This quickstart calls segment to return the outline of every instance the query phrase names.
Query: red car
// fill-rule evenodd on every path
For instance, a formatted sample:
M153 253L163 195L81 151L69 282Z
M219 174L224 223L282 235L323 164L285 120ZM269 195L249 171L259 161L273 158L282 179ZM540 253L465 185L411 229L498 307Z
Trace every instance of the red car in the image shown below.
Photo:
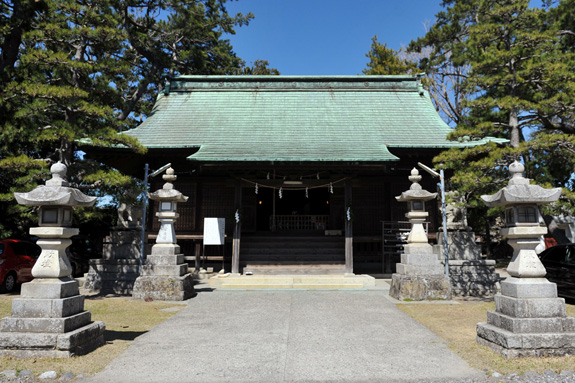
M0 292L11 292L16 286L19 283L27 282L33 279L31 271L41 252L41 248L37 245L30 242L12 239L0 240Z

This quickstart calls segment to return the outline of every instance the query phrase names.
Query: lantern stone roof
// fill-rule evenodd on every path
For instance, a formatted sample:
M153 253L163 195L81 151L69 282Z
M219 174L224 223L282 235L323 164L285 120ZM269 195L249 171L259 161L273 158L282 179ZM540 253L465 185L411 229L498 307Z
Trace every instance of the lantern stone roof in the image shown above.
M438 193L432 193L422 188L422 187L419 183L422 178L419 174L419 171L415 168L413 168L408 178L412 183L409 190L402 192L400 196L395 197L398 202L402 202L417 201L417 200L424 201L428 201L436 198Z
M162 177L166 182L162 188L152 193L148 193L149 198L153 200L160 201L183 202L187 202L189 196L184 196L181 192L174 188L173 183L177 178L173 169L170 167Z
M504 206L514 204L541 204L553 202L558 200L562 192L561 188L546 189L536 185L531 185L528 178L523 177L524 165L516 161L508 166L511 177L507 186L501 189L496 193L492 195L482 195L481 198L487 207Z
M300 162L313 161L358 162L381 162L399 160L393 153L394 148L446 148L480 145L490 140L501 142L506 140L486 139L466 143L449 141L445 138L452 129L441 120L417 76L183 76L172 79L167 85L165 92L159 95L151 114L140 126L125 133L137 138L146 148L193 149L189 160L205 162L270 161Z
M53 206L57 205L62 206L85 207L94 205L97 198L86 195L76 188L69 187L69 183L66 179L67 167L63 164L59 162L52 165L50 170L53 178L47 180L45 185L39 185L30 192L14 193L15 198L19 204L31 206Z

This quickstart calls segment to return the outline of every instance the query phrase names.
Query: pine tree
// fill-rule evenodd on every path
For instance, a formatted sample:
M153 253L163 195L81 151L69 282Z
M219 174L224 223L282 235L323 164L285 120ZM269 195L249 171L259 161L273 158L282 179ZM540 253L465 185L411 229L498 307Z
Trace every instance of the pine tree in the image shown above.
M528 0L487 0L481 1L445 0L447 9L439 14L437 21L425 37L413 43L411 48L420 49L425 46L433 46L433 51L426 63L430 68L437 68L448 62L455 67L468 66L461 84L462 95L461 108L464 112L450 139L469 140L489 136L509 139L509 144L504 146L488 145L462 150L446 151L434 160L445 168L454 170L451 186L477 198L480 194L494 192L507 178L505 166L517 158L525 162L529 177L542 184L566 187L565 192L568 198L572 198L572 185L570 180L575 164L573 153L574 140L571 108L575 96L574 79L575 56L565 39L573 37L568 33L560 33L562 27L557 20L557 9L547 4L541 7L530 7ZM559 7L565 6L566 1L561 1Z
M398 52L392 49L387 47L387 44L380 44L376 35L372 39L371 49L365 56L370 59L367 64L367 68L363 70L363 74L370 75L398 75L417 74L417 64L401 57L402 50Z
M234 74L242 65L242 60L236 56L224 33L234 33L234 28L248 23L252 15L228 15L224 0L151 0L143 2L136 0L13 0L0 2L0 202L0 213L4 218L0 231L3 236L24 230L30 214L10 214L21 209L13 202L13 192L31 189L47 177L49 164L59 160L70 166L69 175L74 185L85 189L92 194L122 196L127 189L134 189L138 187L133 179L99 163L83 159L78 149L85 142L98 146L121 145L141 153L145 150L134 139L117 133L135 126L150 112L156 94L163 88L163 75L192 74Z

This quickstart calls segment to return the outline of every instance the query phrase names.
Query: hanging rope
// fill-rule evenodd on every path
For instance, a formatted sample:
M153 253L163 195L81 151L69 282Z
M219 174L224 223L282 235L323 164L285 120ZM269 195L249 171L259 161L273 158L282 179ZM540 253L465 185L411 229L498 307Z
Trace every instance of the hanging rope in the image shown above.
M333 185L338 184L345 181L351 177L345 177L338 180L319 185L315 186L294 186L282 185L278 186L268 185L263 184L258 181L258 182L243 178L240 177L239 180L255 185L257 195L260 187L275 189L298 190L302 190L324 188L328 188L331 194L333 194Z

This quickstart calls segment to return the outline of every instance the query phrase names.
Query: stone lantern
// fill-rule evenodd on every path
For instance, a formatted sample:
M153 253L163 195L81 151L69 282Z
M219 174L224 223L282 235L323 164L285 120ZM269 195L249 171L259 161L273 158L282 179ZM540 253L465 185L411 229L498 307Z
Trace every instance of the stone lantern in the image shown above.
M425 202L436 198L438 193L431 193L423 189L419 183L422 178L415 167L408 178L412 183L411 188L395 198L400 202L407 202L410 209L406 216L411 224L411 230L407 239L407 243L404 247L404 252L401 256L401 263L396 264L397 272L392 275L392 282L389 295L400 300L440 300L451 299L451 286L448 278L444 273L444 269L428 240L423 224L428 216L425 206Z
M545 189L529 183L529 179L523 177L524 167L521 163L515 162L508 167L511 177L508 185L493 195L480 196L488 207L505 206L505 227L501 231L502 237L507 238L515 253L507 269L510 277L501 282L501 292L495 296L496 312L487 312L487 322L477 324L477 342L486 345L508 358L528 356L560 356L575 353L575 319L566 316L564 299L557 297L556 284L550 282L545 278L546 270L537 255L535 249L540 242L540 237L548 232L540 216L539 205L557 201L561 194L561 188Z
M162 177L166 182L161 189L149 194L149 199L160 202L156 215L161 224L155 244L152 248L151 254L147 258L147 263L142 270L142 275L135 280L132 297L139 299L170 300L185 300L190 298L194 295L193 278L187 271L188 266L184 261L184 255L180 253L180 247L177 242L174 226L175 222L179 216L176 204L186 202L189 198L174 188L173 183L177 178L171 166Z
M51 166L52 178L42 185L27 193L15 193L15 198L20 205L39 206L39 227L31 228L29 233L40 238L37 242L42 251L32 270L33 281L23 284L21 290L21 298L14 299L12 305L12 316L2 319L0 330L0 355L8 355L28 357L67 357L88 352L104 343L104 322L91 322L91 312L84 311L84 296L79 294L78 282L70 278L72 268L64 250L73 243L69 238L79 233L78 229L71 227L73 208L79 206L93 206L97 198L85 195L77 189L69 187L66 177L67 167L60 162Z
M425 203L427 201L437 199L437 193L431 193L423 189L419 183L422 178L416 168L412 168L411 174L408 178L412 183L409 190L405 191L401 195L396 197L397 202L407 202L410 210L405 216L409 221L412 227L407 240L409 250L415 247L427 248L429 246L428 242L428 238L425 230L423 224L429 215L426 210Z
M505 206L505 227L501 231L502 238L507 238L509 243L514 248L514 255L507 269L508 273L513 277L524 278L522 277L533 278L544 277L546 272L536 253L535 249L540 242L540 237L548 233L540 215L538 205L557 201L561 194L561 188L545 189L537 185L530 185L529 179L523 177L524 166L516 161L509 166L510 178L508 186L502 189L495 194L480 196L488 207Z

